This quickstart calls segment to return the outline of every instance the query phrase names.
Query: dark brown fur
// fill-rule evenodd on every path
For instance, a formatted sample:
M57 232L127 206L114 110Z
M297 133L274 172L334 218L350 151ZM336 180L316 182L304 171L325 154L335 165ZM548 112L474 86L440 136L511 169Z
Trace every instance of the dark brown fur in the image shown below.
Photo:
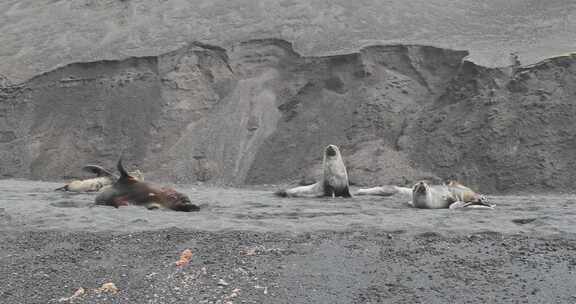
M197 205L191 203L189 198L185 194L178 192L172 188L165 187L159 188L152 186L147 183L139 181L135 178L129 175L123 167L120 159L117 166L121 175L119 179L113 184L111 188L101 193L96 199L96 205L105 205L119 207L119 206L132 205L144 206L150 209L153 209L161 207L177 211L186 211L184 212L197 211L200 209Z

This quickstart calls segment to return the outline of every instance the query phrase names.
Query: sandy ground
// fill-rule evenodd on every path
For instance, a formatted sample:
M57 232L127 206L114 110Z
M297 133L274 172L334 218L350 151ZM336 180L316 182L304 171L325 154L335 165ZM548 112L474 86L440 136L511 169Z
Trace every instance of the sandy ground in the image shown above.
M490 196L497 205L495 210L416 210L407 206L404 198L311 199L307 200L276 198L270 194L272 189L249 189L189 187L180 188L205 207L200 213L153 212L133 207L122 208L90 207L93 195L71 195L50 191L60 184L10 180L0 182L2 197L0 201L0 303L576 303L576 236L575 213L576 196ZM180 253L189 248L193 254L189 264L176 266ZM117 293L96 290L103 284L113 282L118 289ZM81 288L86 292L71 300L65 300Z

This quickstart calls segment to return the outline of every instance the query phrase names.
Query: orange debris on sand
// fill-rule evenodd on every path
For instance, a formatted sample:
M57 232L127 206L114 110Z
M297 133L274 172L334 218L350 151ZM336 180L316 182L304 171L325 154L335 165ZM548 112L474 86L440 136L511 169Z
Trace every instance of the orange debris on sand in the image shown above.
M186 249L181 253L180 258L179 260L175 262L176 266L182 266L187 265L190 261L192 257L192 252L190 249Z

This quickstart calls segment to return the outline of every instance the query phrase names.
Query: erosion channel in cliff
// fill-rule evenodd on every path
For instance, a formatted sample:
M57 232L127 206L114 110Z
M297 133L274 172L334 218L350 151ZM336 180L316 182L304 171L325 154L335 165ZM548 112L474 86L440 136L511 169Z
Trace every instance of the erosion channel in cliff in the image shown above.
M358 185L405 184L421 178L456 178L480 190L495 192L572 190L576 184L570 173L575 172L576 132L576 55L553 58L537 64L516 69L482 67L465 60L467 52L415 45L368 46L356 53L321 57L304 57L295 52L290 43L276 38L241 42L228 49L195 42L175 51L157 56L71 64L37 76L18 86L2 81L0 93L0 174L4 177L22 177L36 179L61 179L80 175L79 168L90 162L111 168L121 154L131 166L140 166L150 178L180 183L205 182L230 185L284 183L314 178L319 172L323 146L332 143L341 147L352 182Z

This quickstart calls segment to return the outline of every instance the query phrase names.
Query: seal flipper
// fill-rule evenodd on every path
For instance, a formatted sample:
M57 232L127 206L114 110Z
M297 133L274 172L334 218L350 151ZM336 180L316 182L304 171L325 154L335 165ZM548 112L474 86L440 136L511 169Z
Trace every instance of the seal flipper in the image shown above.
M281 197L322 197L324 194L323 187L323 183L316 183L311 185L305 186L301 186L293 188L277 190L274 194Z
M114 177L114 175L112 173L101 167L96 165L86 165L81 169L87 172L93 173L94 174L98 176L96 177L104 177L102 176L110 177Z
M324 195L322 196L329 197L339 197L350 198L351 196L350 192L349 191L349 186L346 186L342 188L340 187L337 188L327 183L324 183L323 190Z
M155 210L162 209L162 206L160 204L156 203L150 203L145 205L145 208L149 210Z
M335 196L338 197L350 198L353 196L350 193L349 188L347 185L345 188L340 190L341 191L335 191Z
M281 197L287 197L288 195L287 191L285 190L287 189L281 189L276 191L275 190L274 195Z
M140 182L136 178L132 176L127 172L123 166L122 162L122 158L121 157L118 161L117 166L117 170L118 170L120 174L120 178L116 181L116 183L126 185L138 184Z
M117 163L117 169L120 173L120 179L126 178L130 177L126 170L124 168L122 162L122 157L120 157Z
M69 190L68 185L65 185L65 186L54 189L54 191L67 191Z
M323 187L323 196L326 197L334 197L336 196L336 192L334 188L328 184L326 182Z
M454 202L449 205L449 209L454 209L467 207L468 206L472 204L468 202L459 201L455 201L457 202Z

